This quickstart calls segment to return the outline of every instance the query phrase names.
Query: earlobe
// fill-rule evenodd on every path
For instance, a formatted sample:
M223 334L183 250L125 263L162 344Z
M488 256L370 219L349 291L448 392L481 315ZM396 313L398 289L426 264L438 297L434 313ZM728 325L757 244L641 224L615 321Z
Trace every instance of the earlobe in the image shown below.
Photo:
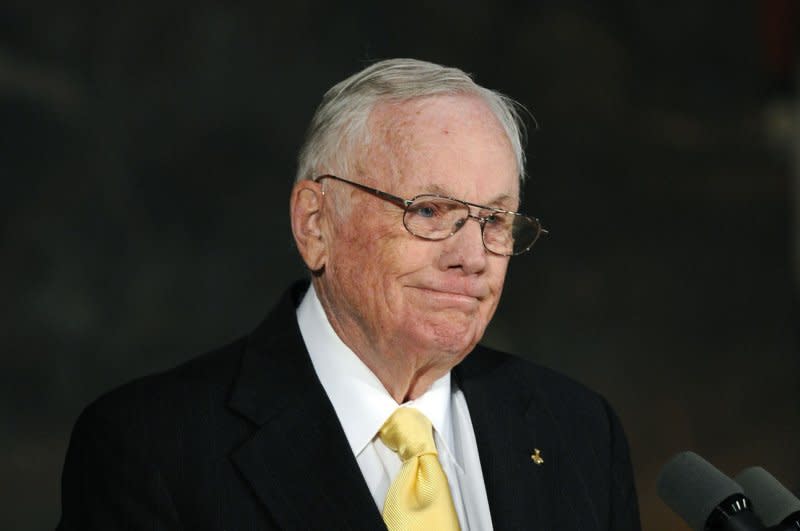
M320 184L309 179L296 183L291 194L290 213L293 236L299 251L308 269L313 272L319 272L324 268L327 254L326 244L322 226L323 206L323 195Z

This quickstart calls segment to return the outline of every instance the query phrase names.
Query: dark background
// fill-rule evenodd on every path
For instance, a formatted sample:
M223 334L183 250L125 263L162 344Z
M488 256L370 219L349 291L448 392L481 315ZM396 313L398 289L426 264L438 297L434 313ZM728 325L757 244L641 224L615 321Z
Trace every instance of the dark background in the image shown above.
M72 423L88 401L126 380L171 366L252 329L290 281L304 274L290 238L287 207L297 151L309 118L325 89L378 58L409 56L461 67L483 84L518 98L535 115L540 127L531 133L525 208L543 220L552 233L528 255L513 259L504 298L486 341L561 370L605 394L619 412L630 438L645 530L686 528L655 496L654 480L662 464L677 451L692 448L729 474L760 463L794 489L800 488L797 267L797 171L800 166L800 113L796 93L798 4L795 0L634 2L522 1L419 3L293 1L231 5L199 0L188 4L31 1L20 7L0 6L0 451L0 529L51 529L58 519L60 471Z

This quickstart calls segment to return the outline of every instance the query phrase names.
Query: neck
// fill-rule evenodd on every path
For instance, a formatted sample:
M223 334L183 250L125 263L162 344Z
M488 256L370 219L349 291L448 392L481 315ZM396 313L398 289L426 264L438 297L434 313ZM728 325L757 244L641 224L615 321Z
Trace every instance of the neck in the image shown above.
M432 368L428 370L416 370L406 367L392 371L388 371L381 367L373 366L361 356L359 356L378 378L381 382L386 390L399 405L408 401L416 399L423 395L433 384L437 380L446 374L450 368L443 370L436 370Z
M373 337L344 311L336 311L323 286L315 284L316 293L328 320L334 331L344 344L353 351L360 360L370 369L393 399L399 404L419 398L429 389L434 382L449 372L452 367L452 356L443 356L427 352L416 352L407 346L402 346L384 337Z
M449 372L450 365L440 366L430 362L426 363L421 360L430 359L421 355L404 352L399 356L377 350L368 346L377 344L367 340L360 334L345 334L329 316L329 321L340 338L376 376L393 399L399 404L419 398L431 387L434 382Z

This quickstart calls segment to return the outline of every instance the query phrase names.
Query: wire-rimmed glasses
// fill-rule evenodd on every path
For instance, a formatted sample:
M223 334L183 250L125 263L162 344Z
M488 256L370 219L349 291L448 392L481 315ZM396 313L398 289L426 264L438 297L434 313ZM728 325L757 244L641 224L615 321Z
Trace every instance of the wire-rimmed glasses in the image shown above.
M543 228L539 220L520 213L476 204L450 197L436 194L420 194L408 200L371 187L333 175L325 174L312 179L317 182L327 178L346 183L393 203L404 209L403 223L408 232L421 239L436 241L447 239L460 230L471 217L480 224L483 245L488 252L503 256L513 256L521 254L529 250L542 234L547 234L547 230ZM472 208L478 209L478 215L472 213Z

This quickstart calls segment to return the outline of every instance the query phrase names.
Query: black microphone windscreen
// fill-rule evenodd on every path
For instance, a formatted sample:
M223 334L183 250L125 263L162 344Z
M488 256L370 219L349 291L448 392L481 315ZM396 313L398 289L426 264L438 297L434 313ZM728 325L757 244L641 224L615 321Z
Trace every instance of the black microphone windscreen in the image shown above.
M735 482L697 454L687 451L675 455L662 469L657 480L657 491L662 500L680 516L696 531L703 531L707 520L716 507L728 497L742 492L742 488Z
M787 517L796 512L800 512L800 500L794 495L766 470L760 467L751 467L740 472L735 478L736 482L744 488L746 496L753 502L753 509L767 526L774 526L780 523Z

